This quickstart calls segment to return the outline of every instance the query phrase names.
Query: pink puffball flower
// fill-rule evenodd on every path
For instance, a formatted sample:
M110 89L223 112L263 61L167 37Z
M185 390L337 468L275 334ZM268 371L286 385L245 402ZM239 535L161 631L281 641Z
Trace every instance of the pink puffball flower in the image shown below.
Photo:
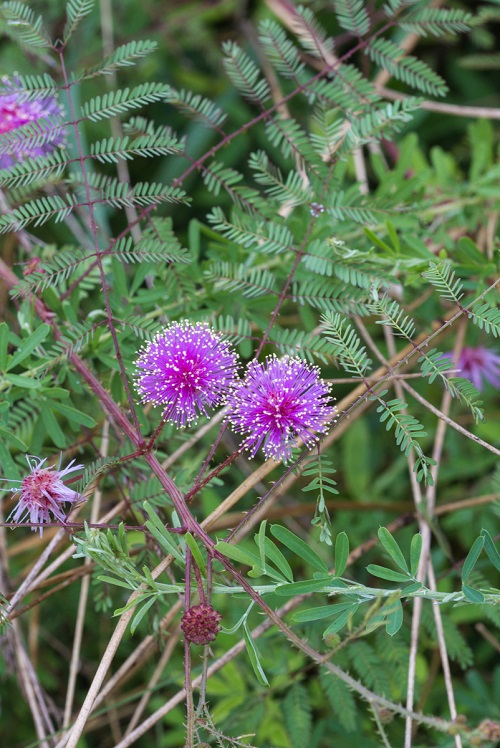
M29 516L29 522L35 524L51 522L52 517L64 524L66 519L66 514L61 506L66 503L74 503L81 495L64 484L63 479L71 473L83 469L83 465L75 465L73 460L62 470L53 466L43 467L46 460L29 455L27 459L31 472L20 481L10 481L21 484L8 490L20 496L17 505L8 517L8 521L12 518L13 523L23 523ZM32 531L36 531L38 527L32 527ZM39 527L41 536L43 528Z
M286 356L280 360L274 355L267 358L264 364L254 361L250 363L245 378L233 386L227 400L227 419L237 433L247 434L240 448L248 450L253 458L261 445L267 458L286 461L290 459L293 445L299 437L307 447L317 441L316 433L324 433L328 422L332 420L337 410L327 402L330 398L330 386L319 377L319 369L299 359Z
M200 414L207 415L207 408L212 408L220 403L226 395L236 374L237 356L228 343L205 323L184 321L171 323L143 348L136 362L139 372L136 376L136 388L141 396L141 402L163 407L163 416L165 420L179 427L184 427L197 419Z
M14 164L29 158L49 155L63 142L63 133L61 121L62 110L53 95L41 96L27 101L24 91L16 77L12 79L5 77L0 80L0 169L8 169ZM27 134L23 137L22 131L16 132L25 125L33 123L36 129L34 133Z
M459 375L471 381L480 392L484 385L483 380L490 383L495 387L500 387L500 356L494 350L481 346L475 347L463 347L459 356L456 366L457 371ZM452 360L454 355L449 351L443 356Z

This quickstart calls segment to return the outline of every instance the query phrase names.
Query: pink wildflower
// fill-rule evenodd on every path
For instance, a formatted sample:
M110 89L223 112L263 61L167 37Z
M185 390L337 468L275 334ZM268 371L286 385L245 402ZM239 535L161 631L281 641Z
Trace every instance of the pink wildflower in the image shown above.
M298 437L308 446L318 439L312 432L324 433L327 423L335 415L335 408L327 404L331 388L319 376L319 369L298 359L286 356L281 360L274 356L269 356L264 364L254 361L250 363L245 378L234 386L227 400L228 419L237 433L248 434L240 446L254 456L261 445L267 458L286 461L291 457L293 445Z
M142 398L142 402L150 402L164 407L163 414L166 420L180 427L184 427L197 419L199 413L207 414L206 408L218 405L227 393L235 375L237 363L237 356L228 343L205 323L192 324L186 321L173 323L157 334L155 338L144 347L136 363L137 367L141 370L137 376L136 387Z
M481 346L474 347L463 347L458 360L456 367L458 375L470 380L478 390L482 390L484 385L483 380L490 383L495 387L500 387L500 356L494 350ZM442 356L452 360L453 354L449 352Z
M61 505L67 503L74 503L79 496L77 492L67 487L63 482L63 478L71 473L83 469L83 465L75 465L73 459L67 467L61 470L59 466L56 470L54 465L47 467L42 467L47 460L28 455L27 459L31 472L20 481L11 481L20 484L8 490L20 495L17 505L8 517L15 523L23 523L29 515L29 522L35 524L51 522L51 512L55 519L63 523L67 517ZM36 531L38 527L32 527L32 531ZM40 526L40 536L44 528Z
M27 100L23 89L15 77L11 80L5 76L0 83L0 169L10 168L14 164L28 158L51 154L63 139L61 120L61 109L53 95L45 96ZM18 129L32 122L35 127L35 132L24 136L22 131Z

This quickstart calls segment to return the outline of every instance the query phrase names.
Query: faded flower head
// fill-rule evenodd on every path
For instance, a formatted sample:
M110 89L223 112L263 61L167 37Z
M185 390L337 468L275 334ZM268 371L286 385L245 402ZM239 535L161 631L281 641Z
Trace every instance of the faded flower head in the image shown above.
M261 445L267 458L271 457L276 461L282 459L285 463L291 456L294 443L298 437L308 446L318 439L313 432L321 433L325 432L325 423L332 419L336 408L327 404L330 396L330 386L319 377L319 369L299 359L286 356L280 360L274 355L267 358L264 364L254 361L250 363L245 378L233 387L227 401L228 411L227 417L236 432L248 435L240 445L254 456Z
M31 472L20 481L10 481L21 485L8 489L16 494L20 494L18 503L7 519L17 523L24 522L29 516L29 522L35 524L51 522L51 515L64 524L66 517L62 505L66 503L73 503L80 496L77 492L69 488L64 484L63 479L71 473L83 469L83 465L74 465L74 459L69 463L67 467L61 470L59 466L56 470L54 465L47 467L42 467L47 460L28 455L27 459ZM37 531L38 527L32 527L33 531ZM44 530L40 526L40 536Z
M196 605L185 611L182 617L181 627L187 641L200 645L206 645L214 641L221 628L220 623L222 615L210 605L206 603Z
M4 76L0 83L0 169L10 168L14 164L28 158L51 154L63 140L63 134L62 125L57 123L61 121L62 110L53 95L39 97L28 101L17 78L10 79ZM36 133L23 137L21 132L17 138L15 131L29 123L36 123ZM2 138L1 136L11 133L16 137Z
M325 208L323 204L316 202L312 202L310 205L310 211L311 215L315 218L325 211Z
M475 347L463 347L456 365L457 370L461 376L471 381L479 391L483 389L483 379L496 387L500 387L500 356L494 350L481 346ZM453 354L449 352L442 356L453 360Z
M197 419L200 413L207 414L206 408L216 406L223 399L235 377L237 362L237 356L228 343L205 323L192 324L186 321L171 323L143 348L136 362L139 372L136 378L136 387L143 403L150 402L157 406L164 406L163 414L166 420L180 427L184 427Z

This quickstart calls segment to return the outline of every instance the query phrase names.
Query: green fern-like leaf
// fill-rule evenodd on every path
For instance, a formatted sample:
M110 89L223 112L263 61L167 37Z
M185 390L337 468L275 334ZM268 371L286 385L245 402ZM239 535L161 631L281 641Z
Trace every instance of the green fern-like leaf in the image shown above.
M289 171L285 179L279 169L270 163L268 156L265 152L260 151L250 155L249 165L255 172L255 178L258 183L266 186L266 194L280 203L290 206L295 206L311 202L314 197L314 192L310 184L305 180L304 175L296 171Z
M409 315L405 315L405 311L400 306L396 300L391 301L386 294L379 298L378 295L378 290L374 287L371 296L373 300L370 306L372 313L383 317L383 319L377 320L376 323L381 325L390 326L396 335L411 340L415 332L415 324L413 320Z
M19 101L26 101L39 98L43 96L50 96L56 94L58 90L58 86L51 76L47 72L40 75L20 75L16 74L15 78L16 82L16 91Z
M383 105L378 107L374 106L365 114L360 117L356 117L351 120L351 126L346 132L345 146L341 150L341 152L347 148L351 149L384 137L386 138L392 133L398 132L407 122L411 121L413 112L419 109L422 100L415 97L407 97L403 100Z
M459 664L462 669L470 667L473 662L473 653L454 622L447 616L442 616L442 623L444 636L448 653L451 659L455 662ZM438 640L435 621L432 611L425 607L422 611L422 623L426 631L434 642Z
M76 30L82 19L92 11L94 6L94 0L69 0L66 6L66 13L67 19L63 33L63 42L66 43Z
M374 690L379 694L389 695L391 691L390 681L385 667L381 667L380 657L373 647L366 641L355 641L346 650L349 659L354 669L357 673L361 681L368 687Z
M52 348L50 352L50 356L58 356L67 357L79 351L92 340L98 328L94 323L86 321L75 323L70 328L66 328L61 338Z
M140 240L135 245L131 237L125 237L117 241L109 252L114 257L118 257L128 263L152 262L187 263L191 262L191 257L187 249L181 245L173 230L171 218L155 218L151 227L146 230Z
M476 386L466 378L456 377L450 377L448 380L448 388L452 395L459 398L471 411L476 424L485 420L484 410L481 406L483 401L477 399L480 393Z
M67 201L56 195L54 196L48 196L30 201L19 207L13 210L8 214L0 217L0 233L5 233L11 231L20 231L28 225L33 222L35 226L40 226L53 217L56 222L62 221L66 216L70 214L75 207L70 196L67 197Z
M349 316L356 314L364 317L370 312L366 303L367 295L365 290L348 285L344 282L325 279L313 279L292 283L292 299L299 304L305 304L325 312L337 312Z
M19 400L9 409L7 424L8 431L28 445L34 430L35 425L40 413L41 407L40 400L32 398L24 400Z
M468 312L469 317L475 325L496 337L500 337L500 309L492 307L487 302L475 305Z
M95 203L103 202L117 208L126 206L131 207L135 205L144 206L165 202L178 204L188 202L189 200L184 191L178 188L158 183L139 182L132 186L127 183L119 182L114 180L106 183L99 196L94 199Z
M141 340L152 340L158 331L158 321L155 319L145 319L144 316L133 314L121 320L116 320L121 324L122 329L131 331L135 336Z
M192 272L193 265L182 265L176 267L176 273L167 273L165 280L164 292L163 297L169 299L169 306L173 309L172 314L187 314L199 307L199 289L197 285L199 281L198 276Z
M317 156L307 133L295 119L291 118L283 118L281 114L275 114L267 119L265 127L266 134L273 148L279 149L286 159L293 154L307 163L312 173L316 174L320 177L324 170L324 165L318 163Z
M294 20L294 27L300 43L306 53L319 60L324 64L325 58L332 58L334 51L334 41L320 24L311 9L298 4L295 8L296 17Z
M259 38L267 59L268 59L279 74L286 78L289 78L301 83L305 82L304 76L305 66L295 45L287 36L282 26L270 19L267 19L260 24L259 31Z
M403 57L404 51L390 40L379 38L371 40L365 49L366 53L375 63L395 77L408 85L418 89L429 95L438 96L444 96L448 89L443 79L423 62L412 56Z
M239 318L236 320L230 315L225 315L212 318L211 322L213 329L223 334L230 341L232 345L238 345L245 340L252 340L252 323L248 319Z
M267 221L254 214L234 215L232 223L228 221L220 207L214 207L208 218L209 223L227 239L247 249L254 248L258 249L260 253L269 254L277 254L281 252L289 251L294 248L294 238L287 226L283 224Z
M170 133L164 136L155 134L151 135L145 135L132 140L127 136L116 138L106 138L102 140L91 144L89 153L102 163L115 163L119 160L131 160L135 157L154 157L176 153L182 153L184 144Z
M414 469L418 481L424 480L425 484L433 484L431 469L435 461L425 456L420 445L417 440L426 436L423 426L415 417L410 414L401 412L408 406L402 400L396 399L386 402L382 399L385 393L381 393L381 395L374 397L380 404L376 412L381 413L380 421L386 425L386 431L395 428L396 443L407 457L413 447L416 455Z
M203 170L203 181L209 191L218 196L222 188L230 194L234 194L233 188L242 181L243 175L234 169L226 167L222 162L213 162Z
M360 37L365 35L368 31L370 27L370 21L364 0L334 0L334 7L340 26L344 29Z
M438 291L443 298L453 301L460 306L460 300L464 295L462 290L463 286L460 280L456 278L452 268L452 264L450 260L446 259L438 263L430 262L428 270L421 275L432 284Z
M309 695L307 689L299 683L295 683L289 690L287 694L281 703L285 723L293 748L302 748L310 742L312 727L311 707L309 701Z
M320 677L322 688L329 701L330 706L336 717L347 732L355 732L358 720L358 711L354 697L352 693L343 681L336 676L325 669L321 671Z
M6 21L5 31L24 46L37 50L50 47L52 44L49 36L43 25L42 16L37 17L31 9L23 3L16 0L11 2L4 2L0 7L0 16Z
M259 102L263 107L270 96L270 89L268 83L262 76L260 70L254 61L235 42L229 41L225 41L222 46L225 57L223 62L227 74L236 89L242 93L244 97L254 102Z
M126 88L112 91L101 96L99 95L85 102L82 107L82 111L84 116L94 122L114 116L122 114L128 110L141 107L148 104L163 100L169 91L169 86L159 83L150 82L139 85L132 89Z
M16 285L12 292L13 298L24 297L31 293L39 293L50 287L56 287L65 281L78 269L85 269L81 266L92 261L93 256L86 253L79 248L72 246L64 246L57 249L51 259L40 263L36 271L29 274Z
M42 149L48 143L52 144L56 140L60 138L64 133L64 125L59 121L45 119L27 123L9 132L2 133L0 136L0 154L32 151L36 149Z
M63 172L67 163L65 151L59 150L49 155L26 159L7 168L0 170L0 186L13 189L30 185L34 182L38 182L45 181L50 178L57 179Z
M311 132L310 139L314 148L323 160L327 161L331 159L345 140L349 123L347 123L343 112L337 107L333 108L329 103L322 100L316 105L313 116L313 131Z
M371 365L371 361L366 354L366 348L361 343L355 331L349 323L339 314L328 312L321 317L321 326L327 340L331 345L334 352L344 370L358 377L363 377L368 369Z
M168 262L189 261L184 251L180 257L174 253L168 251L159 246L157 241L153 239L143 239L136 245L131 237L127 237L119 240L114 246L112 252L113 257L119 258L128 264L132 264L144 262Z
M222 109L209 99L200 95L184 89L177 90L170 87L165 96L165 102L174 106L188 116L195 119L205 125L212 128L221 128L227 116Z
M422 374L429 377L429 382L433 382L437 376L453 397L457 397L470 408L476 423L480 421L484 420L484 412L481 407L482 401L478 400L479 392L475 386L469 380L462 378L449 376L450 372L453 371L453 366L449 358L436 349L430 351L422 354L418 361L421 365Z
M258 267L252 268L247 268L242 265L226 262L216 262L211 265L210 269L206 271L206 277L210 280L214 282L216 290L224 290L233 293L240 293L247 298L255 298L269 294L278 294L275 275L269 271Z
M144 57L156 50L158 43L148 40L134 40L120 46L100 63L83 71L77 79L82 80L92 78L98 75L108 75L114 72L117 68L129 66L136 64L136 60Z
M336 488L337 483L331 476L336 472L331 461L327 459L320 453L308 456L301 474L306 477L313 476L312 480L301 490L305 492L313 492L317 494L317 500L314 518L311 523L320 528L320 542L325 542L329 547L333 545L331 533L331 522L330 517L326 503L326 494L336 495L338 492Z
M318 359L325 363L329 362L334 354L331 346L328 341L316 335L302 331L293 329L285 329L275 326L270 332L270 340L281 353L293 356L298 356L312 362Z
M417 34L421 36L433 35L431 36L441 37L447 34L455 34L468 31L474 18L471 14L461 9L429 8L418 10L409 14L402 19L399 25L405 32Z
M333 79L325 79L313 80L308 86L308 94L322 99L324 104L342 110L346 115L352 111L362 112L367 111L375 103L381 100L381 96L375 89L372 83L368 81L358 68L352 65L340 64Z
M366 223L376 223L375 214L369 209L363 205L354 203L361 202L362 198L357 196L353 192L348 193L343 190L340 190L331 196L329 202L325 206L325 211L337 221L351 221L361 224L366 225Z
M387 283L391 277L392 263L390 259L377 255L373 252L354 250L347 246L344 241L333 237L326 240L313 240L309 245L302 261L307 270L318 275L331 277L335 276L346 284L367 290L373 285Z
M387 4L383 6L384 11L389 18L393 16L406 6L411 5L414 0L390 0Z
M412 415L400 413L407 408L407 404L399 399L394 399L382 404L377 408L377 412L382 413L380 420L382 423L386 422L386 429L389 430L394 426L396 427L396 436L397 444L407 457L415 439L427 436L422 424L417 421Z

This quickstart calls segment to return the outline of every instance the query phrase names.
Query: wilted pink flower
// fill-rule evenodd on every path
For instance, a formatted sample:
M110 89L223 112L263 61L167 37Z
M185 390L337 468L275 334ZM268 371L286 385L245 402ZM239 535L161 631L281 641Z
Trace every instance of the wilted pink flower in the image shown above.
M173 323L157 334L153 341L146 344L136 362L137 367L142 370L137 376L136 388L142 397L142 403L150 402L164 407L163 414L166 420L178 426L183 427L196 420L200 413L207 414L206 408L217 406L225 396L235 376L237 361L237 356L228 343L205 323L192 324L185 321Z
M267 458L286 461L291 457L293 445L298 437L308 446L318 439L313 432L324 433L327 423L335 415L335 408L327 404L330 394L330 386L319 378L319 369L300 360L286 356L280 360L274 355L267 358L264 364L254 361L250 363L245 378L233 387L227 401L227 417L236 432L248 435L240 445L254 456L261 445Z
M500 356L494 350L481 346L475 347L463 347L456 365L457 373L461 376L471 381L479 391L483 389L483 379L496 387L500 387ZM453 354L449 352L442 356L453 360Z
M0 169L5 169L25 159L52 153L63 140L62 125L57 123L61 120L62 111L53 95L43 96L30 100L26 100L19 82L15 77L11 80L5 77L0 81ZM28 123L36 123L36 133L23 136L14 132ZM13 133L15 137L1 138L1 135Z
M28 455L27 459L31 472L20 481L10 481L20 484L8 490L20 495L18 503L7 519L17 523L24 522L29 515L29 522L37 524L51 521L50 513L58 520L64 524L67 515L61 507L66 503L72 503L80 496L77 492L67 487L63 482L63 478L71 473L83 469L83 465L74 465L74 459L62 471L59 466L56 470L54 465L47 467L42 467L47 460ZM40 526L40 536L44 528ZM33 532L39 528L32 527Z

